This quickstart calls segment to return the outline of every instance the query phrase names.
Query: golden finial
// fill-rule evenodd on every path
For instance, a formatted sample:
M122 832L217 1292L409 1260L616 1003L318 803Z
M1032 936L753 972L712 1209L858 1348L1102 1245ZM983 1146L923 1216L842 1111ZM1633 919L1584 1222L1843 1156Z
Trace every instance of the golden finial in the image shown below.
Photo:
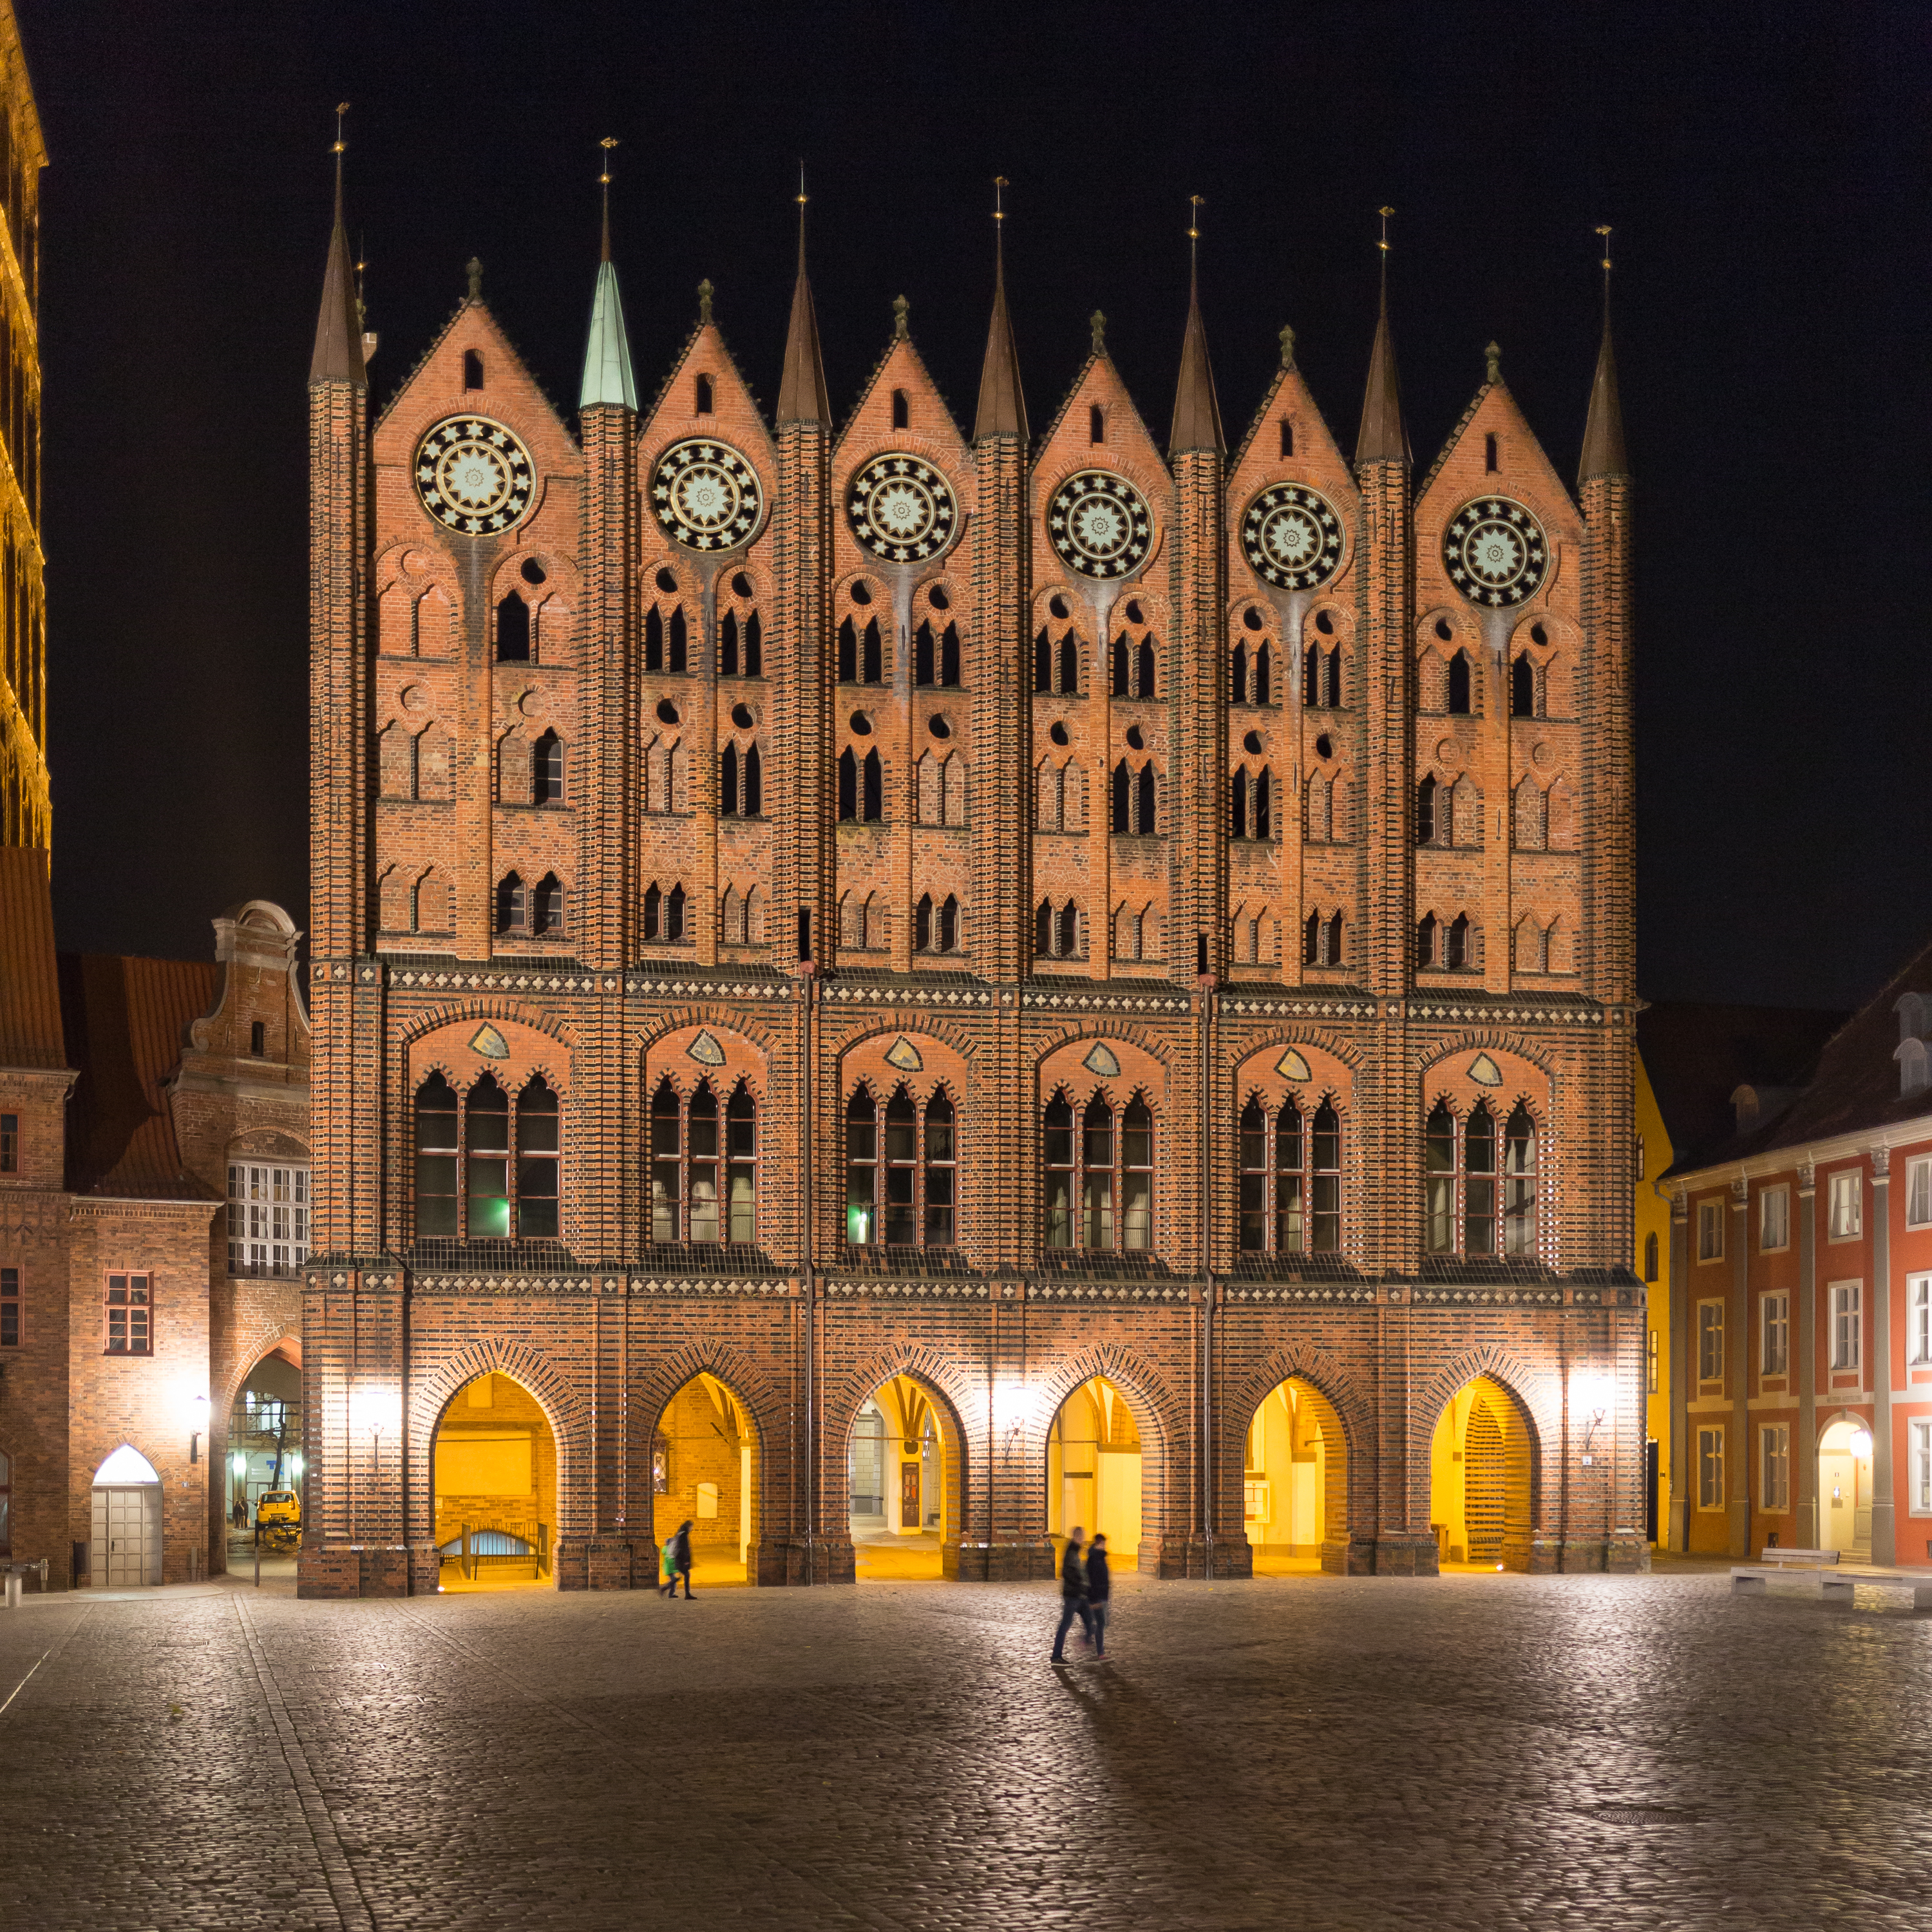
M1594 232L1602 238L1602 256L1600 264L1604 276L1606 296L1612 263L1611 256L1610 238L1612 231L1609 224L1598 224Z
M620 143L617 137L602 137L598 144L603 151L602 169L599 177L602 196L601 260L607 262L610 259L609 212L610 205L610 151Z
M1384 206L1377 211L1381 219L1381 232L1378 245L1379 249L1385 256L1390 248L1388 230L1388 219L1396 212L1392 206Z
M994 176L993 184L995 188L995 207L992 218L997 224L1004 221L1003 198L1003 188L1009 184L1008 178L1003 176Z
M336 138L332 150L338 158L346 151L346 146L344 130L344 118L352 104L346 100L338 104L335 112L337 120Z

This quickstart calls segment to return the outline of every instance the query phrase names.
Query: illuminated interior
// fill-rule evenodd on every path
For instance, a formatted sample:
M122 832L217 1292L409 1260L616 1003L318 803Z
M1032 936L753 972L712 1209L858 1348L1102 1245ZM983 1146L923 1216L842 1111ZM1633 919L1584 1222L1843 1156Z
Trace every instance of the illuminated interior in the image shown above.
M1346 1452L1336 1412L1318 1390L1298 1378L1283 1382L1270 1391L1256 1412L1248 1435L1244 1473L1244 1519L1256 1574L1288 1574L1319 1570L1324 1540L1342 1540L1346 1532Z
M754 1432L744 1406L727 1385L708 1373L700 1373L680 1388L664 1406L652 1442L651 1475L654 1534L660 1547L687 1520L691 1525L694 1589L748 1582L756 1538L758 1453Z
M1082 1384L1064 1402L1051 1426L1048 1440L1047 1495L1049 1534L1062 1547L1069 1529L1078 1525L1090 1538L1096 1532L1106 1534L1111 1564L1132 1568L1138 1552L1142 1526L1142 1459L1140 1435L1126 1399L1109 1380L1096 1376Z
M1835 1550L1858 1562L1870 1561L1872 1480L1872 1438L1868 1425L1856 1418L1840 1415L1825 1430L1820 1438L1818 1505L1820 1548Z
M942 1550L950 1520L957 1515L957 1470L942 1416L926 1390L912 1378L898 1375L880 1387L861 1405L853 1428L849 1453L850 1528L855 1552L855 1574L860 1580L938 1579L943 1574Z
M1484 1376L1463 1385L1444 1406L1432 1443L1430 1526L1437 1539L1439 1566L1445 1571L1488 1571L1528 1569L1531 1530L1534 1448L1527 1418L1515 1397L1499 1383Z
M459 1390L445 1412L436 1435L434 1456L435 1538L442 1553L440 1586L446 1592L555 1587L553 1554L556 1538L556 1456L554 1436L542 1408L520 1383L501 1373L484 1373Z

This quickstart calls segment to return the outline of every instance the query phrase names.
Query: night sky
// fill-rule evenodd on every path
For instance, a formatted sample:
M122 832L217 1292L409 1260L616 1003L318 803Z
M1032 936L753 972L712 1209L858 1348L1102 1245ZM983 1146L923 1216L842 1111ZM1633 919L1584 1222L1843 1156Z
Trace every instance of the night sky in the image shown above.
M1486 341L1562 476L1574 478L1598 329L1596 221L1616 224L1616 327L1637 500L1640 979L1646 997L1849 1005L1932 932L1925 871L1927 457L1928 10L1906 4L1235 6L622 6L16 0L52 159L43 180L45 460L57 919L65 946L205 958L212 916L246 896L306 908L306 374L324 261L333 104L349 99L350 232L366 248L376 400L388 400L462 295L465 259L481 254L490 303L568 419L595 269L597 138L619 136L614 226L640 388L653 394L710 276L720 322L757 395L773 399L792 272L796 159L809 167L812 272L834 410L845 410L890 334L892 297L910 297L913 334L957 416L970 427L991 292L990 177L1009 176L1008 278L1032 424L1043 429L1083 358L1096 306L1125 380L1164 446L1184 314L1186 195L1203 194L1202 295L1224 416L1238 440L1274 370L1283 322L1345 452L1352 451L1374 314L1376 206L1394 203L1391 296L1411 441L1425 470L1481 380Z

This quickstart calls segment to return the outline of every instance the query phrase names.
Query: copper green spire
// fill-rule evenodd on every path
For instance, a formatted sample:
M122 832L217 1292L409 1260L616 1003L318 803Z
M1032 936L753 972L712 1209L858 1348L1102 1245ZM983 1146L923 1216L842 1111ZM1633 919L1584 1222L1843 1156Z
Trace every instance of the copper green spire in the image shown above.
M310 372L310 382L346 382L357 387L366 387L366 374L354 277L344 214L343 156L346 148L342 124L350 103L338 105L337 136L332 150L335 157L334 220Z
M1604 241L1604 310L1601 342L1590 398L1579 476L1580 486L1599 476L1628 476L1629 471L1612 346L1610 301L1611 262L1609 244L1610 228L1604 225L1595 230Z
M1011 434L1025 442L1028 435L1028 421L1004 282L1004 214L1001 193L1006 183L1006 177L997 177L994 220L996 242L995 290L974 433L975 442L993 435Z
M635 412L637 398L620 293L610 250L609 216L610 150L617 144L614 136L602 141L604 164L600 180L602 197L600 263L595 284L592 310L580 391L579 410L599 405L616 405Z

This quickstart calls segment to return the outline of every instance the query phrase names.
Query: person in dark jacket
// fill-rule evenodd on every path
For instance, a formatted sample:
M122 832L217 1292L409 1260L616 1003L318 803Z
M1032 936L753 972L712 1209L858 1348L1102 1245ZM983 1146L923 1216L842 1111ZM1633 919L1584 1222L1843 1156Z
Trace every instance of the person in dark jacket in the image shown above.
M1082 1634L1090 1643L1092 1638L1091 1616L1088 1601L1082 1528L1076 1525L1069 1534L1061 1565L1062 1609L1055 1634L1051 1662L1064 1662L1064 1645L1067 1632L1077 1616L1082 1626Z
M1105 1533L1096 1532L1088 1547L1085 1562L1085 1578L1091 1640L1096 1658L1105 1656L1105 1634L1112 1585Z
M675 1532L670 1546L669 1561L671 1577L668 1594L675 1600L678 1580L682 1577L687 1600L692 1598L691 1583L693 1561L690 1533L692 1523L687 1520Z

